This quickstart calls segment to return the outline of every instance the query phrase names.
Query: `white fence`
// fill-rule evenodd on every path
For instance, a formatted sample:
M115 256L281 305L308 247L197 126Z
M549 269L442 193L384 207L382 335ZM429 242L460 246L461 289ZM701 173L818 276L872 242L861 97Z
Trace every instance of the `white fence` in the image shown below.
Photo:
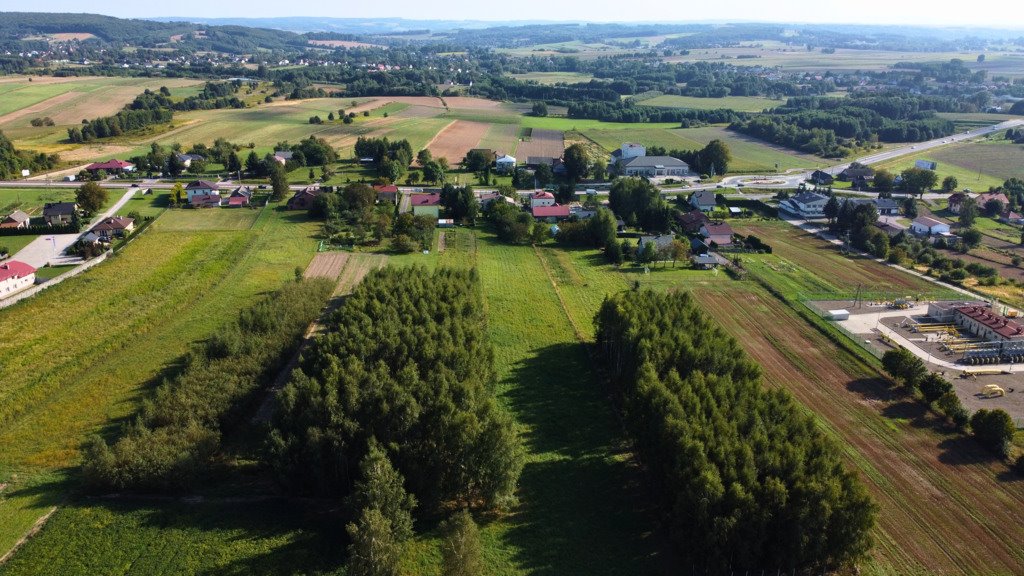
M8 307L24 299L31 297L48 288L54 286L67 279L78 275L106 260L111 253L109 250L103 254L88 261L64 273L57 276L42 284L37 285L13 295L0 301L0 309Z

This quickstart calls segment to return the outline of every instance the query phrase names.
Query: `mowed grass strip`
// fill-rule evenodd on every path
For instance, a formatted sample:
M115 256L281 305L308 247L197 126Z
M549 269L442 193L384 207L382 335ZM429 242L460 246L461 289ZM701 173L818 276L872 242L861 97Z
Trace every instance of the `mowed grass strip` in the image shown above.
M245 230L251 228L259 214L259 209L251 208L223 208L191 209L180 209L168 210L155 225L160 231L191 231L214 230Z
M518 493L521 503L511 516L485 525L484 536L491 575L538 574L648 574L657 572L658 548L651 533L654 525L623 439L621 429L600 388L586 349L579 343L540 260L531 247L501 245L491 234L481 234L476 241L479 268L488 309L488 329L496 351L499 396L522 425L528 453Z
M704 98L674 95L662 95L642 101L641 105L648 106L670 108L708 109L730 109L740 112L758 112L785 104L785 99L773 100L768 98L744 96L729 96L721 98Z

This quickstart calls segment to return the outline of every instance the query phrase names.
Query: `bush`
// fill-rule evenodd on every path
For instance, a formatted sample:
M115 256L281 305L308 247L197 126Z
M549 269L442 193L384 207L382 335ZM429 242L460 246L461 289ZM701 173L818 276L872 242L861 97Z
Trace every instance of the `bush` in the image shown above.
M1001 409L990 410L980 409L970 419L970 424L976 438L989 449L1002 457L1008 456L1010 443L1015 432L1015 428L1011 416Z

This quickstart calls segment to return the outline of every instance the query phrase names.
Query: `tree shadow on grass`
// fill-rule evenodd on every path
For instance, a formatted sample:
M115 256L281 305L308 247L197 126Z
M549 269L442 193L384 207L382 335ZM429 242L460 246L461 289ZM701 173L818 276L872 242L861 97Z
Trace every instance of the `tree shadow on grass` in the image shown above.
M530 430L524 436L531 456L520 480L519 495L521 503L505 537L520 569L539 575L658 574L670 572L663 566L670 560L663 536L655 532L657 521L652 499L623 442L623 431L590 366L592 360L580 344L560 344L542 348L514 367L507 397L514 415Z

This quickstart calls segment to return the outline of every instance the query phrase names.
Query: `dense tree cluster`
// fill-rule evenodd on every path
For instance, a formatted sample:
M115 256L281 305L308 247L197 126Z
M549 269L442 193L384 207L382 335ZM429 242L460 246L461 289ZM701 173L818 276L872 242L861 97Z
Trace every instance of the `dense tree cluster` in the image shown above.
M517 206L504 202L494 201L489 204L485 214L488 219L493 223L497 236L501 241L514 244L523 244L531 242L542 241L549 237L548 225L542 222L537 222L530 213L523 210Z
M15 149L13 143L0 130L0 180L21 177L21 171L27 169L33 172L52 169L60 162L57 154L48 155Z
M745 113L740 113L726 108L710 110L696 109L661 108L638 105L631 100L610 102L602 101L576 101L568 102L568 114L569 118L594 119L610 122L644 123L649 122L680 122L683 128L705 124L740 122L750 116Z
M767 113L732 123L731 128L740 132L805 152L828 157L842 157L851 153L857 148L871 142L915 142L948 136L954 132L953 122L936 116L936 112L950 111L953 106L942 106L943 100L900 95L866 96L853 95L847 98L825 97L802 97L790 98L785 106L776 108Z
M328 321L329 330L305 353L301 366L281 393L270 442L271 461L282 486L290 492L342 497L352 493L357 465L366 454L370 437L379 442L406 480L409 490L426 509L435 510L445 502L480 503L493 507L511 500L522 465L521 442L510 417L498 406L493 395L494 378L493 351L486 334L486 320L476 272L440 269L432 273L421 267L395 269L387 268L371 273Z
M609 206L613 212L628 224L638 226L647 232L666 232L671 229L672 215L672 210L662 198L659 190L648 181L644 179L632 177L616 178L609 192Z
M557 243L574 246L584 246L598 248L606 247L617 240L617 227L615 215L607 208L599 207L593 216L584 220L563 222L559 226L560 230L556 236Z
M391 141L387 138L365 137L358 137L354 147L354 154L358 159L369 158L380 176L385 177L393 182L398 180L406 172L414 157L413 150L407 139Z
M703 314L689 294L634 291L607 298L596 317L598 356L605 361L624 407L626 424L664 509L673 542L688 563L715 569L827 569L852 564L865 556L870 546L870 531L874 522L874 506L856 477L843 469L838 449L821 434L814 422L784 391L762 388L759 369L737 343Z
M87 142L98 139L116 136L142 129L151 125L169 122L173 117L173 103L169 97L157 92L153 92L147 89L143 94L138 97L113 116L99 118L89 121L84 121L81 127L68 128L68 137L70 142L75 143Z
M260 391L269 385L297 347L307 326L318 314L332 292L333 284L325 280L309 280L290 284L241 312L237 320L214 335L186 357L184 367L162 383L131 424L127 425L119 439L110 446L99 436L93 437L86 446L83 462L83 473L91 487L104 490L178 490L188 488L201 478L219 451L221 436L239 422Z
M466 221L472 223L474 222L479 212L479 203L475 195L471 186L465 186L457 187L451 184L445 184L442 188L440 195L441 203L447 211L449 217L457 221Z

